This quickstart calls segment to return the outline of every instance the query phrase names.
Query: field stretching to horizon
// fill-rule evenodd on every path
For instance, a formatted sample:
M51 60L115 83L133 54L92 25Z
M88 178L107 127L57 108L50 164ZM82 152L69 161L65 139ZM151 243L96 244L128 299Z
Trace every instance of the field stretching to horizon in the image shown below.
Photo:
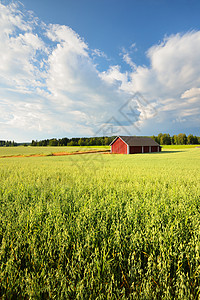
M162 153L152 153L129 155L105 154L98 153L92 154L61 156L50 156L54 152L74 151L75 147L52 147L32 147L0 148L0 171L0 197L1 201L0 216L0 299L167 299L199 299L200 293L200 148L171 146L163 148ZM4 157L15 155L30 155L32 154L46 154L42 157ZM82 147L76 147L78 151L84 151Z
M57 146L53 147L49 146L44 147L34 146L35 147L31 146L26 147L22 146L19 146L15 147L0 147L0 158L2 157L15 156L25 156L37 155L50 156L54 153L62 153L60 152L75 153L81 151L83 152L95 150L109 150L111 146L81 146L83 147L77 146Z
M85 152L95 150L103 150L107 151L110 150L110 146L58 146L53 146L55 147L49 146L44 147L36 146L18 146L16 147L0 147L0 158L4 157L17 156L22 156L27 157L33 155L51 156L54 153L61 153L65 152L68 153ZM162 146L165 150L169 149L183 149L200 147L200 145L165 145L163 146Z

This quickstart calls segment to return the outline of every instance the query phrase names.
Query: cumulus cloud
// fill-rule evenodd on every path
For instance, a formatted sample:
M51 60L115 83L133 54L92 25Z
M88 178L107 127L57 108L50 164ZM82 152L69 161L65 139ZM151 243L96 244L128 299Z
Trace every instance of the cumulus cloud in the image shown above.
M19 90L30 91L30 87L34 87L40 84L40 80L36 79L42 77L42 73L37 66L38 60L37 56L39 52L47 52L46 46L39 36L31 32L37 21L32 18L25 21L23 15L17 8L16 4L13 3L7 6L0 4L0 55L1 59L0 70L0 84L5 86L3 88L12 87L13 90Z
M55 26L50 26L47 30L47 34L51 39L57 43L48 58L47 64L48 66L48 72L46 82L47 87L50 92L50 96L49 99L59 113L66 127L70 135L80 135L84 127L84 133L90 136L93 128L94 135L99 126L104 120L109 118L116 106L120 106L120 101L123 101L124 95L120 96L120 92L114 87L109 86L102 80L99 72L92 58L89 54L89 50L87 45L70 27L57 25ZM72 130L74 131L70 131L66 120L66 116L69 123L73 123Z
M178 34L165 38L160 44L152 46L146 53L150 61L150 67L142 66L137 66L131 58L131 51L137 51L136 46L133 42L129 52L123 49L121 55L129 70L122 72L120 65L110 65L107 70L99 71L98 66L95 62L95 57L100 57L108 63L108 59L105 53L98 49L91 49L85 40L69 27L57 24L44 24L21 6L13 3L7 6L0 3L0 54L1 58L0 73L0 102L1 116L0 120L1 138L20 140L40 139L55 136L77 136L109 133L108 126L114 134L156 134L160 131L173 132L181 130L187 132L188 128L199 129L200 97L200 32L190 32L183 35Z
M199 113L200 115L200 99L199 95L200 77L200 31L196 32L189 32L183 35L178 34L165 38L162 43L152 46L147 52L147 56L150 61L150 67L142 66L138 66L131 72L129 72L125 79L118 66L111 67L104 75L103 78L107 83L112 84L120 79L121 81L119 88L133 95L135 91L140 92L145 98L147 102L141 110L139 119L141 132L151 132L147 129L151 127L154 132L165 131L177 132L179 130L188 132L192 128L196 128L196 135L200 126ZM150 109L151 104L157 112L156 116L150 113L147 118L144 118L144 112ZM130 57L127 58L129 63ZM183 119L185 123L183 126Z
M115 66L111 66L107 71L103 71L102 73L99 73L99 77L103 79L105 82L109 84L118 86L120 90L125 90L128 84L128 79L129 81L128 75L129 77L128 72L122 73L120 69L120 66L116 65Z
M177 34L173 36L164 39L164 41L159 45L154 46L149 50L147 54L151 61L152 70L157 74L158 81L164 86L166 90L170 89L170 91L178 92L182 92L183 84L186 89L190 88L191 84L198 85L200 81L199 74L200 61L199 60L200 32L190 32L183 35Z
M2 59L2 63L0 67L0 91L2 99L0 105L4 118L1 123L7 130L4 135L6 139L12 136L12 129L17 128L23 132L26 127L26 134L24 133L26 139L34 138L43 134L43 137L51 135L92 135L92 126L99 126L99 122L108 116L112 106L120 98L117 91L104 83L99 76L96 66L90 53L88 46L80 36L69 27L53 24L48 25L42 24L43 32L43 36L39 36L37 32L37 20L32 22L27 19L24 21L23 17L26 13L20 13L19 8L13 4L9 6L1 6L1 23L4 30L5 34L0 41ZM43 41L45 36L49 38L50 43L48 44ZM91 53L100 53L94 49ZM109 102L108 109L104 109Z

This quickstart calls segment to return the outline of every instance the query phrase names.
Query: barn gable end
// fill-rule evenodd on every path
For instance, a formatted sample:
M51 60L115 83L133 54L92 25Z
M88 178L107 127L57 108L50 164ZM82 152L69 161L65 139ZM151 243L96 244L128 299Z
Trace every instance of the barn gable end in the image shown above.
M129 146L120 138L122 137L117 137L114 141L114 143L111 143L111 152L113 153L124 154L128 154L129 150Z

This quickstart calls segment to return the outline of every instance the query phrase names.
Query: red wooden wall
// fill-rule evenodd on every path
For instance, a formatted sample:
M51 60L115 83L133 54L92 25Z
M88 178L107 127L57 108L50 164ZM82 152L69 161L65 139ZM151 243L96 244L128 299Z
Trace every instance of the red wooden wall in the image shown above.
M112 153L125 154L127 154L127 145L119 138L111 145Z

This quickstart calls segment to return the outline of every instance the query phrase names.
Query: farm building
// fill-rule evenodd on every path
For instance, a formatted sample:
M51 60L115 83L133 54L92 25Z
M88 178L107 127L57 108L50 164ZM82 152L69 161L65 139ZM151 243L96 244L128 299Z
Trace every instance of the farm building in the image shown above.
M156 152L160 152L161 150L161 146L156 142L152 139L148 137L128 136L118 136L112 141L110 145L111 147L111 153L126 154L145 153Z

